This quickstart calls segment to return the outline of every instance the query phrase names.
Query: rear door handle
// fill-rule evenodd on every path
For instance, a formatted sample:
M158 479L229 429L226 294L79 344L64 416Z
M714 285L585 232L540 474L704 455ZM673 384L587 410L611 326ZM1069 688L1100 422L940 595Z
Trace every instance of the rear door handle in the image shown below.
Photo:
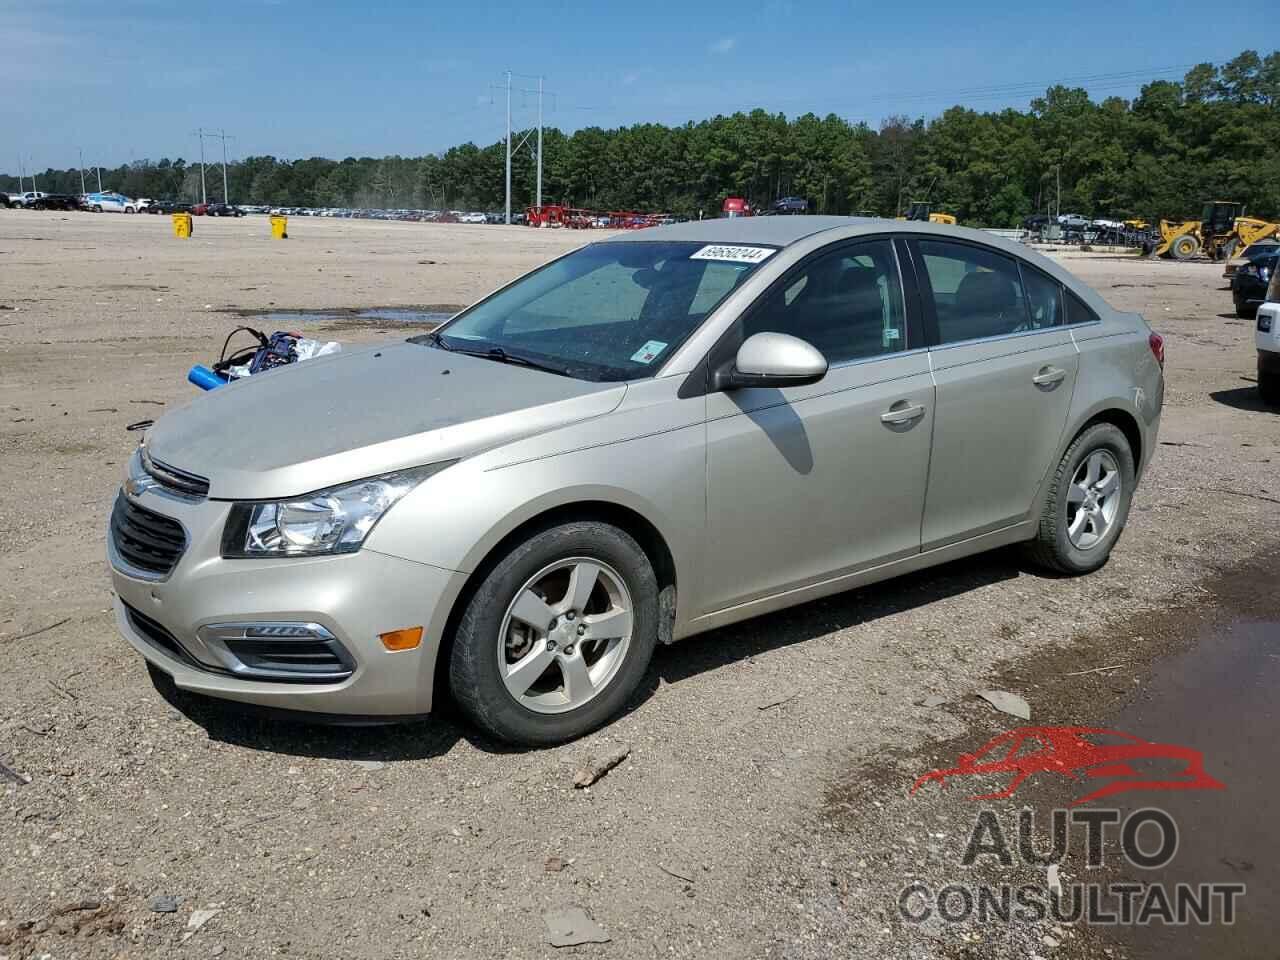
M924 405L914 404L909 400L900 400L891 406L886 412L882 413L880 418L884 424L897 425L908 423L923 417L926 411Z
M1037 375L1032 378L1032 382L1038 386L1046 386L1055 385L1063 381L1066 376L1066 371L1062 369L1048 366L1042 368Z

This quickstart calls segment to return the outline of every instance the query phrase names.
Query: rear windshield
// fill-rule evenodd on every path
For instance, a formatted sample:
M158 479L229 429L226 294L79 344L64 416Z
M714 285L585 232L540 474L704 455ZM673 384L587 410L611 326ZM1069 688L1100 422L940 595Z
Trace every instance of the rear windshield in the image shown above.
M682 242L618 241L592 244L551 263L473 306L434 334L412 339L417 343L499 359L528 360L567 376L599 382L650 378L720 302L776 250L763 245L729 245Z

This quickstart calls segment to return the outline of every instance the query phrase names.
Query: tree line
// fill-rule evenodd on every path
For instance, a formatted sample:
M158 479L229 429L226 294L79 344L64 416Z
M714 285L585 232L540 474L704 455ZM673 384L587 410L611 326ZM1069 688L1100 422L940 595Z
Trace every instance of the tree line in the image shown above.
M1205 63L1188 71L1181 82L1156 79L1131 100L1112 96L1095 103L1084 89L1054 85L1024 110L979 111L956 105L932 119L889 116L876 127L810 112L791 119L759 109L675 126L647 123L613 129L590 127L568 134L554 128L544 131L543 201L590 208L716 216L726 196L743 196L759 209L784 196L803 196L814 213L896 215L912 200L926 199L970 225L1011 227L1033 212L1072 212L1094 217L1159 219L1198 216L1203 200L1240 200L1254 216L1280 217L1280 53L1244 52L1221 66ZM229 200L236 203L395 209L502 209L505 148L500 142L482 147L470 142L424 157L282 159L254 155L227 166ZM162 158L100 171L103 187L136 197L198 199L201 191L199 164ZM513 210L533 204L536 173L527 146L513 161ZM76 168L38 173L40 190L79 194L82 172ZM223 200L221 167L206 166L208 198ZM0 175L0 190L17 190L17 177ZM91 170L85 180L93 191L98 179Z

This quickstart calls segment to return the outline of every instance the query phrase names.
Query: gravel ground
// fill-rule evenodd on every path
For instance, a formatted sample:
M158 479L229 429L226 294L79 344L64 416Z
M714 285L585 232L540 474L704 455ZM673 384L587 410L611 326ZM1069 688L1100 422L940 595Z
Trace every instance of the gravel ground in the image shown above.
M972 695L995 682L1028 698L1035 718L1093 720L1143 689L1144 669L1219 606L1223 582L1256 584L1258 560L1275 554L1277 416L1256 404L1251 325L1232 316L1217 266L1070 254L1065 263L1119 308L1141 310L1167 339L1169 384L1160 447L1111 564L1083 580L1043 577L1007 550L751 621L663 649L627 714L597 735L558 749L513 753L483 740L447 714L401 728L333 731L269 724L195 706L177 711L153 690L141 661L114 632L103 552L104 521L134 436L123 428L191 395L184 371L215 356L238 311L462 304L585 238L580 234L512 228L295 220L287 243L271 243L264 219L197 221L193 241L173 240L162 218L0 211L0 759L30 783L0 779L0 957L550 957L543 913L578 904L612 939L562 952L613 957L990 957L1143 955L1079 929L909 926L896 918L897 893L909 880L952 875L974 813L960 791L907 795L914 777L1012 725ZM402 329L341 319L308 326L350 342L402 336ZM575 770L626 746L630 757L588 790L573 789ZM1119 661L1127 669L1063 686L1062 673ZM176 897L176 912L153 912L160 896Z

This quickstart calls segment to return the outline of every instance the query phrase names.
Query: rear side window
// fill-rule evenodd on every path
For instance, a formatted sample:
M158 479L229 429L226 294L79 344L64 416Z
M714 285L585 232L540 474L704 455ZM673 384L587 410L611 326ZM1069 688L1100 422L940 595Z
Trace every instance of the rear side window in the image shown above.
M940 343L945 344L1005 335L1027 329L1029 321L1017 264L1014 260L981 247L921 239L919 246L936 309Z
M1077 324L1093 322L1100 322L1100 317L1076 295L1069 290L1066 290L1066 323L1071 324Z
M1024 263L1020 265L1030 317L1030 324L1033 329L1044 329L1062 324L1061 289L1057 282L1034 268Z
M744 320L744 338L759 332L777 332L793 335L814 345L831 364L897 352L907 348L906 320L896 258L891 243L885 239L852 244L818 257L804 266Z

